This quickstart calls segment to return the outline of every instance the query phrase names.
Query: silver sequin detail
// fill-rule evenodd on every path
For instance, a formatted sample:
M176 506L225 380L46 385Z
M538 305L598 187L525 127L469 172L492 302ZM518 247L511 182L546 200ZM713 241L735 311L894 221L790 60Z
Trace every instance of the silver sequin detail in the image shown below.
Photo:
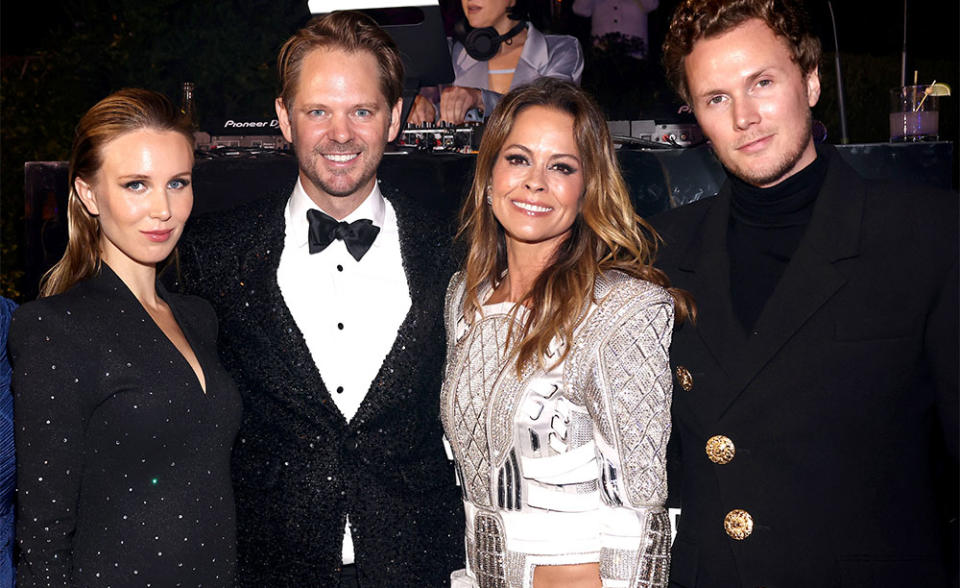
M660 588L666 586L669 570L669 523L661 505L666 494L665 447L670 431L669 411L672 382L667 356L672 330L672 299L663 288L611 271L597 280L593 304L574 333L571 349L562 371L561 402L570 402L575 409L549 413L544 400L554 394L530 388L545 374L535 361L517 378L512 356L502 357L510 316L502 313L485 315L467 328L461 321L464 289L462 273L451 279L445 315L448 337L448 362L441 398L441 417L458 461L466 499L481 507L498 509L497 477L502 474L504 491L519 489L516 482L542 484L518 476L509 457L528 445L546 446L552 430L556 430L568 452L596 439L612 451L600 454L598 481L568 484L570 493L595 492L600 482L601 495L609 505L633 509L645 521L638 551L603 548L600 567L619 579L629 578L631 587ZM496 512L480 511L474 519L474 536L467 539L468 564L481 588L522 587L531 556L506 551L506 530ZM555 417L564 421L555 427L550 424ZM501 509L517 508L505 501ZM521 494L520 509L528 508ZM530 458L541 452L532 447Z
M514 433L515 413L521 393L527 386L531 377L540 370L535 361L530 361L522 370L521 377L517 379L517 373L513 366L504 371L491 400L490 431L491 458L494 464L498 466L503 464L514 441Z
M475 573L479 588L507 588L505 561L504 535L501 521L495 514L478 512L475 518L475 558L476 562Z
M668 585L670 560L669 555L671 535L668 513L661 509L655 509L647 514L646 531L644 542L641 547L642 552L636 568L636 576L631 585L640 588L664 588Z
M487 417L489 398L486 391L495 389L495 379L501 371L506 359L500 355L506 351L506 341L511 322L507 314L480 318L461 340L456 340L456 325L462 318L463 283L461 274L457 274L451 281L448 291L446 323L448 339L448 361L441 393L441 417L445 430L454 432L449 440L457 462L466 499L479 505L492 506L489 447L487 441Z
M634 570L637 559L638 552L635 550L605 548L601 550L600 563L599 561L601 578L623 581L629 581Z
M666 291L649 283L633 280L622 274L611 272L597 282L598 307L575 338L570 359L572 376L578 380L571 389L572 395L582 392L582 399L606 443L616 448L620 461L622 480L630 503L634 506L663 502L666 496L665 447L669 438L672 383L668 357L673 325L672 300ZM618 282L621 286L610 289L610 282ZM599 355L600 361L592 360Z
M567 427L568 444L571 449L575 449L588 443L593 441L594 429L592 421L587 413L579 412L574 412L571 416L571 420Z
M513 587L519 587L523 586L524 576L527 566L527 555L518 552L507 551L505 555L505 564L508 586Z

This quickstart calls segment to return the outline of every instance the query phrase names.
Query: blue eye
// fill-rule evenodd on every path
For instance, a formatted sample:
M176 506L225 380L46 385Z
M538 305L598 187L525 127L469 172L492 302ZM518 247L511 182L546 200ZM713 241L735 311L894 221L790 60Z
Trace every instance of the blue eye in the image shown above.
M362 117L368 117L372 115L371 111L367 109L358 109L356 112L357 116Z
M185 188L190 185L190 180L183 178L172 179L168 184L169 189L179 190Z
M308 110L308 115L314 117L319 117L324 115L325 113L326 112L320 109L313 109L309 111Z
M131 181L124 184L124 188L137 192L143 191L146 187L142 181L137 180L135 181Z

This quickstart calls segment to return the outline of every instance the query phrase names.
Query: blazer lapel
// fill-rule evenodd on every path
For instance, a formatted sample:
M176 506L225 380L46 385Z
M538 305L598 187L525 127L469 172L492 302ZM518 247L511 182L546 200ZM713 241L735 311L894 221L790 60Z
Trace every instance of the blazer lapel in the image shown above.
M739 371L743 362L743 350L746 343L745 332L733 314L730 293L730 272L726 241L731 193L729 184L725 184L715 198L699 228L698 234L691 242L680 261L679 270L691 273L692 283L690 287L698 308L696 331L703 342L722 368L729 374Z
M265 213L257 246L245 251L240 260L240 286L244 291L240 297L249 305L246 310L249 319L259 325L261 364L275 368L271 376L279 381L269 388L299 414L313 415L315 419L333 419L338 425L346 426L345 418L337 408L318 371L303 337L284 300L277 281L277 270L284 244L284 230L283 213L286 199L282 199L279 208L274 202Z
M835 151L830 154L829 168L809 225L792 259L765 306L747 343L742 361L734 364L730 389L733 393L723 410L727 409L750 382L803 326L845 283L845 277L834 264L838 261L858 256L864 194L863 185L859 177L840 160L840 156Z

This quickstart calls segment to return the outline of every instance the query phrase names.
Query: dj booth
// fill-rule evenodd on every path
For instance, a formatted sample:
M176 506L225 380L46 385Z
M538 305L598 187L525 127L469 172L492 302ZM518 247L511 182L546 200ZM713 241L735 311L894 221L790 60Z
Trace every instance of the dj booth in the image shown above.
M687 149L619 150L618 156L637 213L647 216L715 194L724 179L724 171L707 145ZM214 213L229 214L229 209L272 192L286 178L292 178L297 172L297 161L291 153L270 151L256 152L234 151L208 158L198 158L194 171L194 215ZM25 167L25 200L26 232L24 296L34 298L39 278L62 255L66 242L67 163L63 162L28 162ZM471 183L475 155L398 152L385 154L377 177L453 218ZM865 177L951 188L952 181L953 143L938 143L870 144L837 146L841 156Z

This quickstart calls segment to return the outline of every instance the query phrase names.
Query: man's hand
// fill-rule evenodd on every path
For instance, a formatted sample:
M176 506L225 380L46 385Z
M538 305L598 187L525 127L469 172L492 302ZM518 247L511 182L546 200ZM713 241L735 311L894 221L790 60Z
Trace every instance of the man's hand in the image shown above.
M460 124L464 122L466 114L470 109L480 106L482 103L481 89L456 86L448 86L442 90L440 102L440 108L439 119L454 124Z
M407 123L411 125L426 122L431 123L435 121L436 113L434 106L429 100L418 94L415 97L413 105L407 119Z

